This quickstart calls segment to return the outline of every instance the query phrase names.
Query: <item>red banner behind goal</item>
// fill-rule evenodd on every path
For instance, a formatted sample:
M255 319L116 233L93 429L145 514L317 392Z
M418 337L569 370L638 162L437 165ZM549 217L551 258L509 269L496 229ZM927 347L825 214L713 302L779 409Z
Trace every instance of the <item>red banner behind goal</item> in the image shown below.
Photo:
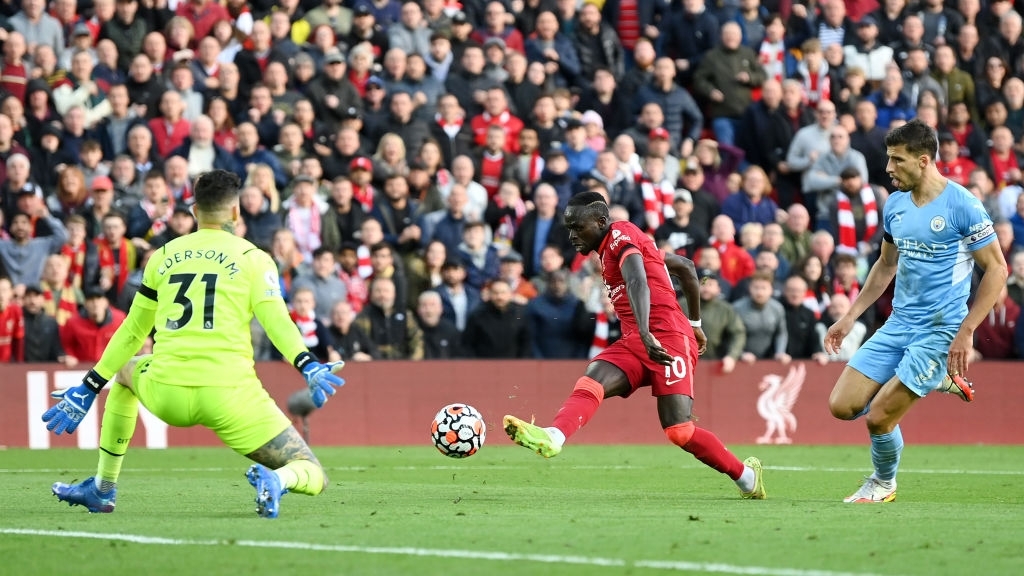
M584 369L584 361L441 361L352 363L343 370L348 384L321 410L309 416L312 445L427 445L430 421L439 408L453 402L469 403L481 411L491 428L488 443L508 443L499 429L502 415L509 413L547 424ZM864 444L864 423L836 421L828 411L827 398L843 366L798 362L785 366L771 361L739 366L731 375L720 374L719 363L702 363L697 370L695 412L701 425L712 430L727 443ZM1024 385L1014 375L1024 364L989 362L973 365L969 376L976 383L977 399L969 405L952 396L933 394L914 407L901 426L907 442L917 444L1024 444L1024 427L1019 424L1019 407L1024 405ZM0 446L37 448L62 447L96 448L101 410L94 409L72 437L49 434L39 417L51 402L49 391L77 384L85 372L52 365L7 365L2 372L3 403L0 407ZM666 443L658 423L654 399L642 389L630 399L611 399L604 403L592 422L573 439L573 443L600 444ZM172 429L145 411L140 419L133 445L153 448L218 445L218 438L204 429ZM291 394L303 389L302 378L284 362L259 364L259 376L282 408Z

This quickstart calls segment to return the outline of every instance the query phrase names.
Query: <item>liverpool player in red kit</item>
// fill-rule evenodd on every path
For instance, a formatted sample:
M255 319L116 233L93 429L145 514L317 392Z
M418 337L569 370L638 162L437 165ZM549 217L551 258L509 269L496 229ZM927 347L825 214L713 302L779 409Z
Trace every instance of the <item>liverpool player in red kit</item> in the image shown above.
M639 228L628 222L610 223L607 203L599 193L583 192L571 198L565 213L565 224L575 249L583 255L597 250L603 264L603 278L622 327L622 338L593 359L548 428L539 427L510 415L504 417L505 431L513 441L549 458L560 453L563 443L589 421L605 398L618 396L627 397L641 387L650 386L657 401L658 416L665 433L671 441L704 463L734 480L745 498L765 499L761 463L753 456L741 462L709 431L695 426L692 420L693 374L698 356L707 345L698 319L687 321L676 300L670 274L680 279L690 310L699 317L699 282L692 262L679 256L662 254Z

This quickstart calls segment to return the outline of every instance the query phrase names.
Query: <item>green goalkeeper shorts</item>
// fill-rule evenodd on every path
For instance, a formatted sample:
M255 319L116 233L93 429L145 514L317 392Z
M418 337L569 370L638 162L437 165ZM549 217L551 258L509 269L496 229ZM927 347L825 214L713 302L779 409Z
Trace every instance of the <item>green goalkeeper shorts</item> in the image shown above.
M201 425L215 432L225 445L242 455L247 455L259 449L291 426L291 422L265 390L255 374L243 379L235 386L184 386L163 384L148 378L146 374L151 356L138 361L133 374L134 389L141 403L153 414L169 425L182 428Z

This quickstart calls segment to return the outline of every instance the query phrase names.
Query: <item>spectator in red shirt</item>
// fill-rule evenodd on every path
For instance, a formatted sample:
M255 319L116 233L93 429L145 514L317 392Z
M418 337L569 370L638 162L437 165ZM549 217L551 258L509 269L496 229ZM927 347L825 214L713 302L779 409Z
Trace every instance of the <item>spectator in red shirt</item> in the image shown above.
M740 280L753 274L755 268L753 259L748 252L735 243L735 226L732 220L726 215L719 215L712 221L712 245L720 254L721 265L720 276L733 286Z
M974 335L974 357L972 361L984 359L1001 360L1011 359L1015 358L1015 337L1016 325L1021 308L1009 297L1007 288L1003 288L1001 295L994 308L989 312L987 317L977 328Z
M6 92L17 97L23 103L25 99L29 72L24 62L27 47L25 38L20 32L10 32L3 46L3 59L0 63L0 87Z
M500 86L495 86L487 90L484 112L472 119L471 124L474 135L474 141L479 146L486 146L487 132L489 127L494 125L502 127L505 133L505 150L516 155L519 151L519 144L518 137L524 126L523 121L513 115L509 109L506 94L504 88Z
M194 31L191 44L188 48L197 49L196 42L209 35L216 23L221 20L231 21L231 17L226 8L220 4L211 0L190 0L186 3L178 3L176 14L185 18L193 25Z
M14 291L10 280L6 278L0 278L0 363L20 362L23 358L24 322L21 307L14 302Z
M66 354L74 357L83 362L97 362L114 333L125 319L125 313L110 307L108 299L102 290L94 287L87 290L82 313L71 318L60 330L60 339Z
M976 168L976 164L968 157L960 155L960 145L954 135L950 132L940 132L938 136L939 142L939 158L935 165L943 176L965 187L969 185L970 173Z
M148 126L153 134L154 144L159 156L166 159L173 150L183 145L190 132L190 122L183 117L185 106L180 94L173 90L168 90L160 97L160 115L150 120Z
M1024 162L1014 148L1013 136L1010 128L1003 126L996 126L991 133L991 146L987 154L983 155L980 164L994 180L996 191L1001 190L1008 185L1020 184Z
M472 32L470 37L483 46L489 38L497 38L503 41L508 50L512 50L525 55L525 47L523 37L519 30L508 25L508 14L502 2L495 0L487 4L485 10L485 26Z

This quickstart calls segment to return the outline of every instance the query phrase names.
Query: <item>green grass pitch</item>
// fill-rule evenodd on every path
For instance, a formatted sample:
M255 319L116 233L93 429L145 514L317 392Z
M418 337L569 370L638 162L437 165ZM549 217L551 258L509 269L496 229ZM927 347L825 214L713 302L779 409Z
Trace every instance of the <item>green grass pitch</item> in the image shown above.
M279 520L256 518L252 490L242 475L248 462L226 449L131 450L126 460L115 514L95 515L57 502L48 489L52 482L86 478L94 472L95 452L72 450L0 450L0 573L16 575L236 575L245 569L262 574L315 576L331 574L389 575L476 574L486 575L741 574L786 576L1024 574L1024 447L909 447L904 451L897 502L883 505L846 505L840 501L857 488L868 467L868 447L732 446L737 456L758 455L766 466L767 501L744 501L729 479L704 467L683 451L667 446L570 446L557 458L548 461L517 447L487 446L469 460L448 460L428 446L315 449L330 474L330 490L318 497L285 495Z

